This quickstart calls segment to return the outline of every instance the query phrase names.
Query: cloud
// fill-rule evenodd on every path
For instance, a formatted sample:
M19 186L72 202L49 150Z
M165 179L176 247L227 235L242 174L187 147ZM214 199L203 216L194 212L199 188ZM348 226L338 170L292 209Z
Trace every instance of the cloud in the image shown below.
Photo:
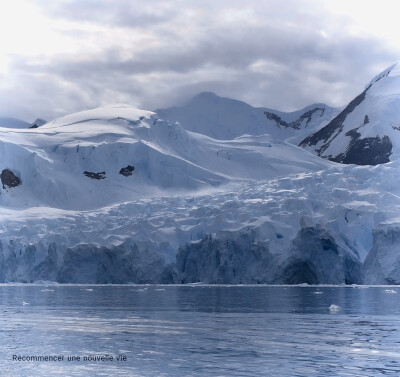
M282 110L295 110L315 102L323 102L337 106L343 105L363 89L364 85L377 73L397 60L398 51L380 36L351 33L351 18L327 12L320 2L308 0L279 2L249 0L245 3L236 0L213 2L209 1L179 0L168 2L157 0L150 2L123 0L94 0L62 1L37 1L44 28L49 27L52 45L57 44L55 51L47 50L45 44L29 55L21 53L8 54L8 70L5 81L0 82L0 115L15 116L30 120L39 116L49 119L68 113L109 103L124 102L148 109L153 109L177 104L202 91L213 91L217 94L243 100L255 106L265 106Z
M36 4L41 7L46 14L50 17L60 19L65 19L80 22L89 22L104 26L110 26L134 28L143 27L152 27L157 24L167 22L176 15L178 3L182 5L182 2L175 2L176 6L172 6L173 2L158 1L148 2L139 0L134 3L130 0L59 0L56 2L52 0L45 1L41 0L37 0Z

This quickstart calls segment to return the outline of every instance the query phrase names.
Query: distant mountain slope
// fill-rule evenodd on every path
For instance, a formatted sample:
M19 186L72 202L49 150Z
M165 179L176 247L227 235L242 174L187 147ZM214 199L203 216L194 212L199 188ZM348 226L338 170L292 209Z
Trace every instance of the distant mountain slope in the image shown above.
M400 67L398 63L385 70L373 79L365 88L363 92L354 99L327 125L301 141L299 145L316 153L320 156L334 161L348 164L369 165L375 165L388 162L398 158L400 150Z
M0 117L0 127L5 128L29 128L31 125L27 122L23 121L19 119L8 117Z
M160 117L174 122L178 121L185 129L215 138L228 140L245 134L254 135L268 134L275 138L282 140L300 133L304 136L311 133L329 121L335 114L337 110L323 104L315 104L298 111L286 113L266 108L255 108L242 101L221 97L209 92L205 92L197 95L188 102L182 106L156 110L156 112Z
M46 124L46 121L44 119L38 118L30 125L29 129L30 128L36 128L40 127L45 124Z

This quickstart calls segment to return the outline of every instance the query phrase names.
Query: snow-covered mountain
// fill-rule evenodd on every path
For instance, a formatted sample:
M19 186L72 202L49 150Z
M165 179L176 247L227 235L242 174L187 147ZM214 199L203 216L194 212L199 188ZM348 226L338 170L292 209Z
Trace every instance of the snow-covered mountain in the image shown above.
M396 126L384 128L377 117L395 117L387 110L390 97L396 106L395 80L384 82L397 72L395 66L373 80L364 93L341 112L323 105L314 105L294 113L282 113L205 93L194 98L184 106L153 112L135 109L127 105L111 105L66 116L34 128L0 128L0 282L28 282L47 280L68 283L273 283L280 284L315 283L338 284L347 283L400 284L400 259L397 252L400 245L400 177L400 160L396 158ZM353 118L367 110L362 103L368 99L370 106L362 125L356 130L361 136L350 143L342 162L348 162L358 141L388 137L392 146L389 163L372 166L345 165L330 161L295 145L311 133L310 140L334 128L326 151L340 139ZM380 156L373 142L368 142L373 156ZM325 142L322 138L315 144L319 148Z
M29 129L30 128L36 128L40 127L45 124L47 123L44 119L38 118L30 125Z
M179 122L185 129L206 135L216 139L229 140L244 134L255 135L269 134L274 138L282 140L292 136L304 137L327 123L339 111L324 104L315 104L294 112L286 113L266 108L255 108L242 101L222 97L210 92L203 92L194 97L182 106L156 110L156 112L161 118Z
M283 176L298 172L309 172L325 168L330 164L293 145L271 139L268 135L254 136L244 136L231 140L217 140L185 130L180 124L162 120L152 112L139 110L123 105L115 105L82 112L60 118L34 129L0 129L1 178L3 186L0 197L0 205L12 207L25 207L41 205L67 209L91 209L143 196L181 192L215 187L235 181Z
M40 118L36 119L33 123L29 123L22 120L16 118L6 117L0 117L0 127L3 128L9 128L13 129L18 128L24 129L31 128L36 128L41 126L46 123L46 121Z
M320 156L335 161L348 164L369 165L375 165L399 159L400 147L400 65L397 63L388 68L374 78L365 88L363 92L354 99L327 125L300 142L300 146L315 152Z
M263 199L267 206L257 213L252 208L259 203L258 185L272 180L272 186L265 186L265 193L290 198L294 192L289 189L283 189L276 179L296 175L296 179L308 174L328 169L335 165L289 143L263 135L254 136L244 135L231 140L219 140L185 130L180 124L161 119L155 113L135 109L126 105L113 105L61 117L38 128L0 129L1 180L0 197L0 225L3 229L0 252L0 281L34 281L40 279L68 282L170 282L194 280L188 275L192 265L183 264L185 252L192 254L191 249L179 249L187 243L200 244L219 231L228 242L231 236L244 247L251 248L253 243L266 242L264 231L257 236L253 229L269 229L268 233L279 241L289 231L288 225L270 227L272 208L279 214L279 200ZM278 278L268 276L262 272L257 278L246 274L235 275L235 281L273 281ZM249 233L245 241L240 241L242 232ZM228 277L217 277L215 281L230 281ZM179 254L179 269L174 265ZM236 198L235 190L242 193ZM240 205L245 209L241 215ZM279 244L289 242L288 238Z
M0 127L3 128L29 128L30 126L30 124L29 123L19 119L8 117L0 117Z

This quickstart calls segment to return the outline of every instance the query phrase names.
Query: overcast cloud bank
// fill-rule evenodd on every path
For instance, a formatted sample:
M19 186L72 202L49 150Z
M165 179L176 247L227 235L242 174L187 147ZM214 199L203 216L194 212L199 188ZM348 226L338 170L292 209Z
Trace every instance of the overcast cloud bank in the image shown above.
M307 0L278 2L248 0L244 6L242 1L170 1L133 1L123 0L39 1L27 3L23 0L16 0L13 6L4 7L0 21L7 21L7 42L0 52L0 116L14 116L31 122L39 116L48 119L73 112L110 103L128 103L141 108L152 109L179 104L201 91L212 91L219 95L243 100L254 106L265 106L287 111L299 109L314 102L321 102L336 106L342 106L361 91L371 77L398 59L399 51L386 36L373 32L379 25L370 25L371 33L364 32L356 18L356 7L347 15L333 13L325 1Z

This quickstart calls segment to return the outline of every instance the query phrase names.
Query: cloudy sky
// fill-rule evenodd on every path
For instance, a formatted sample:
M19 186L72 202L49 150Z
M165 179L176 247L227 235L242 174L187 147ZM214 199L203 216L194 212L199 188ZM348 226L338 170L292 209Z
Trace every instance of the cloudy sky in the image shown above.
M322 102L335 106L342 106L360 92L370 79L388 66L400 59L398 1L383 0L371 2L358 0L150 0L15 0L0 2L0 116L11 116L30 121L40 116L48 120L61 115L110 103L127 103L150 110L182 103L201 91L212 91L220 95L243 100L255 106L265 106L287 111L299 109L314 102Z

